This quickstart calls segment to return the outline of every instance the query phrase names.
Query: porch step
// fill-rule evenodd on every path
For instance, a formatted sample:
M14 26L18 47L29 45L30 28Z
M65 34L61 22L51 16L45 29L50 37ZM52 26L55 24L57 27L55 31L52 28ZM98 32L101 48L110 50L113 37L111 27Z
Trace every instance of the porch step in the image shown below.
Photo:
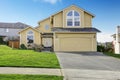
M43 51L47 51L52 52L54 50L51 48L43 48L42 52Z

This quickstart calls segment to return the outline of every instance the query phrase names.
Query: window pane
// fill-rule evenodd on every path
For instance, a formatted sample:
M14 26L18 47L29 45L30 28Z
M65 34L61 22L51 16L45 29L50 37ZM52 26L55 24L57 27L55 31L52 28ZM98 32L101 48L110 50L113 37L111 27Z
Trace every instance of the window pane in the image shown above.
M72 16L73 14L71 10L67 15L68 16Z
M72 26L73 24L72 19L67 19L67 26Z
M33 34L33 32L31 31L29 31L28 34Z
M75 17L74 20L74 26L80 26L80 20L79 16L77 17Z
M75 21L75 26L80 26L80 22L79 21Z
M72 26L73 25L72 22L67 22L67 26Z
M45 25L45 30L49 30L49 25Z
M32 39L33 41L33 36L32 35L27 37L28 39Z
M73 19L76 21L80 21L80 19L81 18L77 17Z
M76 11L74 11L74 16L79 16L79 13Z
M28 35L27 37L28 43L33 43L33 35Z

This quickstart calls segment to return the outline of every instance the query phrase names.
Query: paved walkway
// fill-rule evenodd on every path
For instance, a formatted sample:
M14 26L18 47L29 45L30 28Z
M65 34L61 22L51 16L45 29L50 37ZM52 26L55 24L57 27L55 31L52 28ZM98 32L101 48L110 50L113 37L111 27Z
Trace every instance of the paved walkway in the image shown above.
M0 67L0 74L31 74L35 75L33 74L47 75L53 75L62 76L62 74L61 69L52 69L48 68L50 69L46 68L24 68L10 67Z
M64 80L120 80L120 71L115 71L101 70L94 70L80 69L63 69L64 74L65 78Z

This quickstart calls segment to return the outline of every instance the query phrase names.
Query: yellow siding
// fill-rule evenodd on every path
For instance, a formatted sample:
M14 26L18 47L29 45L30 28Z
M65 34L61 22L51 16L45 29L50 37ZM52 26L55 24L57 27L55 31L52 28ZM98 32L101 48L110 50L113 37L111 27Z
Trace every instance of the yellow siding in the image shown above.
M34 43L40 45L41 43L41 37L40 33L30 28L29 28L25 30L20 33L20 44L25 44L26 47L27 45L27 32L31 30L32 31L34 32Z
M52 26L51 25L50 18L47 19L41 22L40 23L39 27L37 29L41 31L42 32L51 32L51 28ZM47 30L46 31L45 27L47 24L50 28Z
M92 20L93 16L87 13L81 9L75 6L71 6L58 13L40 22L40 24L38 28L36 29L38 29L42 32L51 32L51 29L47 30L45 30L45 26L48 25L52 28L53 27L58 27L69 28L71 28L67 26L66 17L66 15L69 11L74 10L79 12L80 14L80 26L77 26L77 28L80 27L81 28L88 27L92 27ZM51 22L53 19L53 24L51 24Z
M55 37L55 45L54 43L55 49L54 47L55 51L96 51L96 36L95 38L96 34L94 33L63 33L59 34L56 34Z
M63 12L61 12L59 13L55 15L54 15L53 19L54 23L53 26L56 27L62 27L63 25Z
M84 13L84 21L85 27L92 27L92 16L86 13Z

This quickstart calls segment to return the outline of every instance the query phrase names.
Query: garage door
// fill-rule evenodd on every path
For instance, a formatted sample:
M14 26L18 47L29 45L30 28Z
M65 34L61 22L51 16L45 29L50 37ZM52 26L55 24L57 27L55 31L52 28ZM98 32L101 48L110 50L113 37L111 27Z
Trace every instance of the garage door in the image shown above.
M59 38L59 50L62 51L92 51L92 38L89 37L87 38L88 37L84 38L86 37L80 38L76 37L78 38L73 37L75 38Z

